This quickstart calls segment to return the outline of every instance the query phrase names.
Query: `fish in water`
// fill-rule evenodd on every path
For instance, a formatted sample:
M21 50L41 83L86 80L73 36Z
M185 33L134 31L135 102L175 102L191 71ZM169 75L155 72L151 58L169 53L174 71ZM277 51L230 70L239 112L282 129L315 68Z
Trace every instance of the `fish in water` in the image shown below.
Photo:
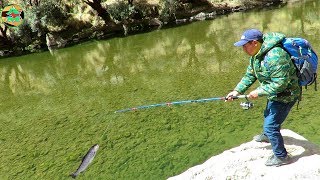
M79 174L85 170L92 161L94 158L99 148L99 146L100 145L96 144L92 146L87 153L83 158L81 163L77 170L69 176L73 177L71 178L76 178Z

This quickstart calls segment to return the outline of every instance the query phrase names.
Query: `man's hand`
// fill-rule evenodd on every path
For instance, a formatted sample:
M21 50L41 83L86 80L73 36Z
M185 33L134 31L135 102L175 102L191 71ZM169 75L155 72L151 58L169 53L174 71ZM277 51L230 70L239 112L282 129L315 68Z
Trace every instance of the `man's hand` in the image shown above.
M234 99L232 97L240 95L239 92L235 91L233 91L229 93L226 97L225 103L227 101L231 101Z
M248 98L253 99L257 99L259 97L258 94L258 90L254 90L252 91L248 94Z

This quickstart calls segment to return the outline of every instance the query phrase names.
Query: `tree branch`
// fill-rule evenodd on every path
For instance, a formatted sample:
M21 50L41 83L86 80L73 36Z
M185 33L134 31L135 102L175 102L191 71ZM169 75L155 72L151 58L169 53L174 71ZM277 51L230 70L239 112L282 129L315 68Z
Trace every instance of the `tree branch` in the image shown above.
M104 20L106 24L115 25L115 23L108 11L103 7L102 8L101 1L102 0L94 0L90 1L88 0L84 0L83 2L90 6L90 7L96 11L97 11L98 15L99 16Z
M3 37L5 41L8 41L8 38L6 34L8 28L6 28L8 27L4 25L4 28L0 26L1 36L2 37Z

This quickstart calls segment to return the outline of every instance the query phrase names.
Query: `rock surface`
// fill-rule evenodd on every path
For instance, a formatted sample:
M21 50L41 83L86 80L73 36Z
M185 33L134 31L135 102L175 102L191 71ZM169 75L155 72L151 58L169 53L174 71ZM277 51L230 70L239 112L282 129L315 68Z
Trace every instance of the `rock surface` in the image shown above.
M320 147L310 142L303 137L290 130L284 129L281 132L284 138L286 150L292 155L293 162L290 164L278 167L268 167L264 165L265 162L272 153L272 149L270 143L260 143L252 141L226 151L218 155L212 157L201 165L198 165L191 168L179 175L169 178L169 180L196 180L194 179L209 180L247 179L272 180L280 179L282 180L286 179L303 180L320 180Z

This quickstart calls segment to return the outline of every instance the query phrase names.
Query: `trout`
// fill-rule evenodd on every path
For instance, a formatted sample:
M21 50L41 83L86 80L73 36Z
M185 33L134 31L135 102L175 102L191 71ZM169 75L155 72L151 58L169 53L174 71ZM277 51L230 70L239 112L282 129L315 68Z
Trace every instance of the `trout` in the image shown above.
M82 159L82 161L80 165L76 171L70 175L72 178L76 178L79 174L85 170L86 170L86 169L90 163L91 163L95 156L97 151L98 151L99 147L99 146L100 145L96 144L92 146L87 153Z

